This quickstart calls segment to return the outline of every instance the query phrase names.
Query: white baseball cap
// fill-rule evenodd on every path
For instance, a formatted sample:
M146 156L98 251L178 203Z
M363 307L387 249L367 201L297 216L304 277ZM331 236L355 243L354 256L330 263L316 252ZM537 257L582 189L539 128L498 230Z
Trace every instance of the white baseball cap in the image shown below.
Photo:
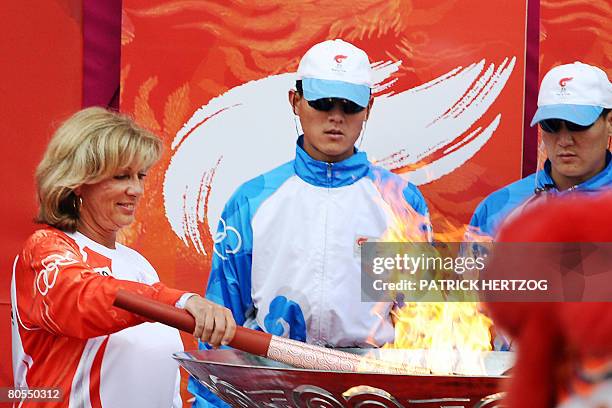
M597 67L579 62L558 66L550 70L544 77L541 84L538 97L538 108L531 122L531 126L543 120L550 119L563 119L584 126L590 125L597 120L604 108L612 108L612 86L605 72Z
M315 45L308 50L301 59L297 72L298 78L302 83L304 98L309 101L328 97L347 99L363 107L367 106L370 98L372 83L372 72L367 54L362 50L351 44L339 39L323 41Z

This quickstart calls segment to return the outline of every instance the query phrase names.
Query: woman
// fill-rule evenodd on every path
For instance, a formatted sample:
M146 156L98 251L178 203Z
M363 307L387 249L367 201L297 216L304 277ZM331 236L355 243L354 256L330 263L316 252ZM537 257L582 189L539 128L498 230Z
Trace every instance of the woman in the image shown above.
M233 337L235 324L230 311L197 295L169 288L160 283L156 271L139 253L116 242L118 231L131 223L143 191L144 179L148 170L160 158L162 147L160 140L123 115L100 108L88 108L74 114L55 133L36 172L39 206L38 222L46 225L29 237L15 262L12 285L13 332L13 362L16 387L58 387L63 393L63 406L120 407L181 407L178 367L170 355L183 349L178 331L157 323L145 323L141 317L113 307L112 303L119 289L131 291L165 303L186 309L196 320L195 337L214 345L227 344ZM50 406L59 406L52 397Z

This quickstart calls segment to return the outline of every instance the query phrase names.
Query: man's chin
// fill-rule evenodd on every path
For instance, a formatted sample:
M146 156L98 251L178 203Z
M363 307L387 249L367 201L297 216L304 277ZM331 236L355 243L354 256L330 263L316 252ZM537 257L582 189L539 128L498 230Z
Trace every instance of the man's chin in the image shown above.
M341 149L337 149L331 150L333 149L322 150L322 153L326 155L329 159L328 161L330 161L334 162L343 160L347 158L352 154L353 150L352 147L351 149L347 149L343 150Z

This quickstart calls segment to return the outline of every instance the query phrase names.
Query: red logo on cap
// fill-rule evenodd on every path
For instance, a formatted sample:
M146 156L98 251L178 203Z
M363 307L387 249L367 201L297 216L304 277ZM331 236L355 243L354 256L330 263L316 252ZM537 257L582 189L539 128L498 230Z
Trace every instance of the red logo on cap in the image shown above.
M559 84L562 87L564 87L568 84L566 83L570 81L574 78L572 77L568 77L560 79Z
M358 237L356 241L357 246L360 247L365 243L369 240L368 239L367 237Z
M343 60L347 58L347 56L345 55L336 55L334 58L335 61L339 64L341 64Z

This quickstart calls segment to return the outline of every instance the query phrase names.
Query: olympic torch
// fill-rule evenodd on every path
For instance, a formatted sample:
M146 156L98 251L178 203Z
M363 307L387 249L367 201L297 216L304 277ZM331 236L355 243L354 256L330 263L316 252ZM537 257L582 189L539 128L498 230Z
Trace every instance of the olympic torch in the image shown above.
M333 349L320 347L301 342L238 326L234 337L229 346L246 352L264 357L299 368L353 372L364 372L390 374L418 375L430 374L429 370L424 368L411 366L403 363L389 362L361 356ZM191 334L195 328L195 320L187 311L164 304L134 293L120 289L114 302L115 306L147 318L176 328Z

